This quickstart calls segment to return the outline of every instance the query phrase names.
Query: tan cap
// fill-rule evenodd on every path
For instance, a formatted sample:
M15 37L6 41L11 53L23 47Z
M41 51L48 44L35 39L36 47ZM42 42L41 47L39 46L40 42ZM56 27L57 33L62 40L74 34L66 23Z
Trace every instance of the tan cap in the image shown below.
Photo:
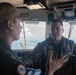
M15 7L11 4L6 2L2 2L1 4L0 2L0 23L4 22L10 19L13 19L19 16L21 14L17 11L16 7Z

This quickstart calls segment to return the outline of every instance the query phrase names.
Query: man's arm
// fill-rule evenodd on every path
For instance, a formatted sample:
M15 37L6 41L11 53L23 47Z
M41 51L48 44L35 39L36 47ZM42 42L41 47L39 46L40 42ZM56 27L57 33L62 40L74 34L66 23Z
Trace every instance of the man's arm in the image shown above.
M22 58L24 62L27 66L28 67L37 67L41 58L41 54L42 56L41 52L42 48L40 44L38 44L34 49L32 52L27 55L26 55Z

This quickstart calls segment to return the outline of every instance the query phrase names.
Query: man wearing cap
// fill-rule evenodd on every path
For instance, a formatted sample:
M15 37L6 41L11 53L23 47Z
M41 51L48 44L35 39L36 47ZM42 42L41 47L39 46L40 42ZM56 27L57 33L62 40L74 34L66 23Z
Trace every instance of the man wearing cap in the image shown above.
M17 12L16 8L12 5L10 3L2 2L4 3L0 3L0 75L26 75L26 68L22 61L17 57L11 49L12 42L15 40L19 39L20 31L21 33L21 28L22 28L20 24L20 19L18 18L19 16L19 12Z

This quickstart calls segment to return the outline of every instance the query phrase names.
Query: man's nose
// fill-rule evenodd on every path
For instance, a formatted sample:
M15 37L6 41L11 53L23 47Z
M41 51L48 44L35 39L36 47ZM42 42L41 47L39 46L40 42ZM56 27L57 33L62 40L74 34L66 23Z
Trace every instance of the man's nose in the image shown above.
M57 29L54 29L54 33L57 33Z

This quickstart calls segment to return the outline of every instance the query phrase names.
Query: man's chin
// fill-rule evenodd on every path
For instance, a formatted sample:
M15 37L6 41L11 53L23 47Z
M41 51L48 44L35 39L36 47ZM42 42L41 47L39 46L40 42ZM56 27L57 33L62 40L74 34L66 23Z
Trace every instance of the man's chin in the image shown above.
M14 39L16 40L14 41L19 40L20 37L18 37Z
M53 37L53 40L57 40L57 38L55 37Z

